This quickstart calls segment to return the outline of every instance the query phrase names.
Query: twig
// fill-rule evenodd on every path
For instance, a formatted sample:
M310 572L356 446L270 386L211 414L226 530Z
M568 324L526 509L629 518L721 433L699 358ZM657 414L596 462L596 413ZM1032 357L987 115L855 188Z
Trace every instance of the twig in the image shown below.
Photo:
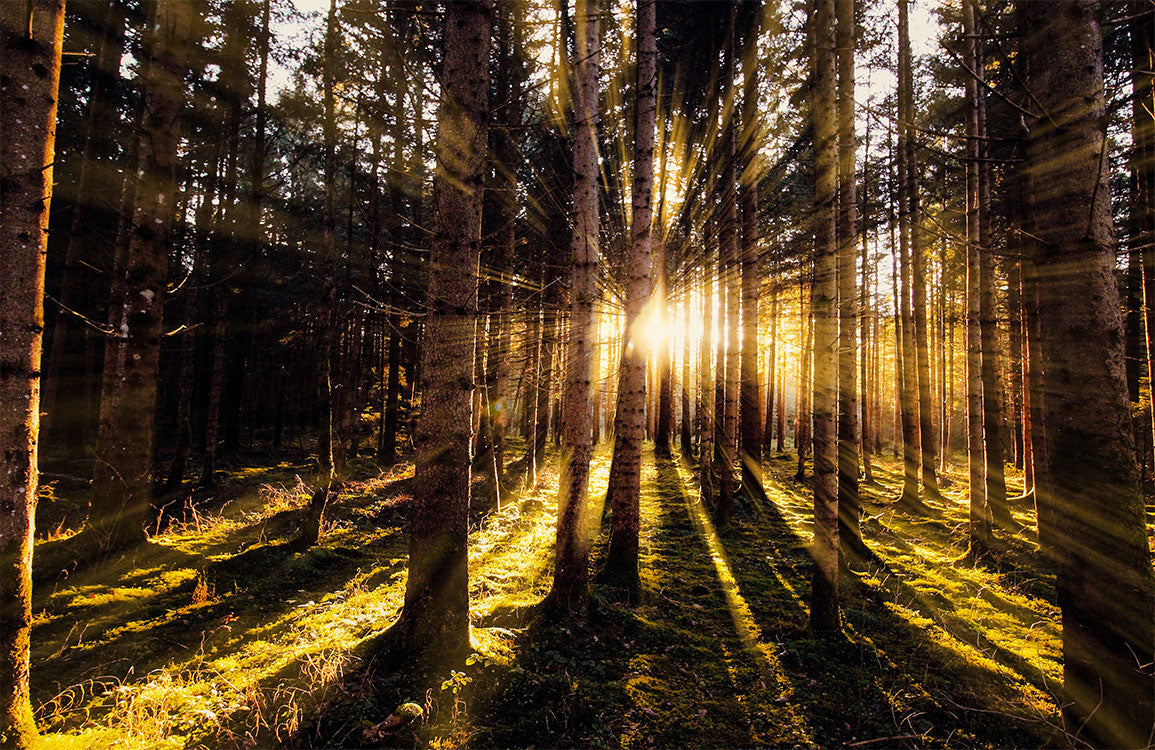
M845 744L844 747L859 747L888 742L903 740L909 740L922 739L922 735L916 734L907 734L905 735L900 735L881 737L860 741Z

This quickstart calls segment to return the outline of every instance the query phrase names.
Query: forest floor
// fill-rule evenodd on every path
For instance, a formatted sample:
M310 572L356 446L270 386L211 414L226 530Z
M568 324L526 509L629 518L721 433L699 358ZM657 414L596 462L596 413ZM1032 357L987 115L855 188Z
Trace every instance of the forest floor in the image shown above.
M303 553L288 545L306 497L307 461L233 471L217 493L143 545L117 558L64 575L68 536L40 543L33 643L33 699L50 747L486 746L695 747L708 746L981 747L1040 746L1057 733L1056 693L1061 679L1059 628L1052 581L1033 552L1032 508L1013 508L1024 529L1009 538L996 568L966 565L965 479L956 475L926 517L896 509L900 467L888 456L876 462L877 485L864 485L864 538L879 560L847 571L842 581L843 635L831 641L814 639L807 630L811 492L793 479L793 456L780 455L766 462L766 502L742 498L727 529L717 530L698 500L693 470L677 458L659 460L647 446L642 477L642 601L631 609L595 581L590 616L578 625L549 625L533 609L548 591L554 536L556 461L548 462L535 489L510 495L497 509L475 513L470 550L474 657L455 671L424 675L367 670L375 637L397 617L404 591L409 465L380 473L370 462L356 463L330 510L323 543ZM405 700L425 706L423 721L380 738L371 730ZM610 453L605 446L595 456L590 497L604 496ZM603 532L593 550L595 571L606 550Z

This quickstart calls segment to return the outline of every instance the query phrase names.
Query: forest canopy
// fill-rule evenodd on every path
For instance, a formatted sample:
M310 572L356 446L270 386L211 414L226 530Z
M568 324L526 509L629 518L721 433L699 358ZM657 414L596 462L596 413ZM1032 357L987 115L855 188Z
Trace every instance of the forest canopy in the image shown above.
M1095 747L1155 747L1155 3L1144 0L3 0L0 4L0 747L42 747Z

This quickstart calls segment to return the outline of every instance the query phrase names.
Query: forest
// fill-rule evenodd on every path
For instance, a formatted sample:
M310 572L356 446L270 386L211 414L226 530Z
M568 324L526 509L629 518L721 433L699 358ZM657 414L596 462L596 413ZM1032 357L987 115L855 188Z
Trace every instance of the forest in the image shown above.
M1155 0L0 0L0 748L538 747L1153 748L1155 731Z

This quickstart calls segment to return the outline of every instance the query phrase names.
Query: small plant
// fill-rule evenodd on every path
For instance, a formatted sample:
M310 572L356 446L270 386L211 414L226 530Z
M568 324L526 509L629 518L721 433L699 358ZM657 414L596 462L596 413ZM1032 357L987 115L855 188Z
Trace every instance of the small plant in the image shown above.
M203 605L212 601L215 596L215 586L207 580L207 576L203 573L197 576L197 581L192 593L192 606L198 606Z

